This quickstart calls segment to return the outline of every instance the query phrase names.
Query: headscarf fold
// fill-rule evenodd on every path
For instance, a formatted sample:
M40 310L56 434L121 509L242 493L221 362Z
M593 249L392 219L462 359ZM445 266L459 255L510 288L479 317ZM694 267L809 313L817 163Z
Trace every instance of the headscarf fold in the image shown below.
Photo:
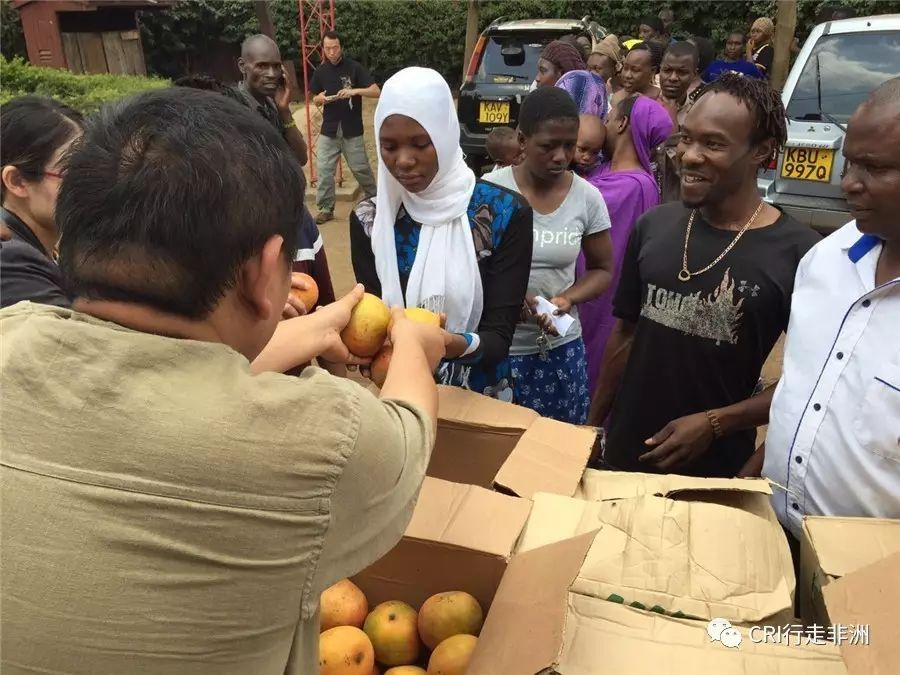
M556 40L549 43L541 53L541 57L551 63L563 74L575 70L586 70L586 65L581 54L577 48L566 42L560 40Z
M616 73L620 70L624 59L617 35L609 34L593 48L593 53L600 54L606 56L616 65Z
M653 173L651 166L655 149L666 141L672 133L674 126L672 119L668 112L660 103L644 96L638 96L633 106L629 120L631 135L637 156L643 168L649 173Z
M760 17L754 21L751 27L759 29L763 34L765 42L769 42L772 38L774 34L775 26L774 22L769 17Z
M375 113L375 133L377 138L385 119L393 115L403 115L417 121L429 135L438 157L438 172L429 186L419 193L410 193L390 174L379 152L376 209L372 235L372 243L383 300L390 306L422 307L447 314L447 331L459 333L477 330L483 307L483 290L467 211L476 183L475 175L465 163L459 143L460 130L450 89L440 74L428 68L410 67L400 71L385 82ZM399 275L394 225L401 203L414 221L421 225L418 243L404 298Z
M578 108L579 114L593 114L605 120L607 112L607 94L605 81L598 75L588 70L576 70L564 74L557 82L555 86L564 90L572 97Z

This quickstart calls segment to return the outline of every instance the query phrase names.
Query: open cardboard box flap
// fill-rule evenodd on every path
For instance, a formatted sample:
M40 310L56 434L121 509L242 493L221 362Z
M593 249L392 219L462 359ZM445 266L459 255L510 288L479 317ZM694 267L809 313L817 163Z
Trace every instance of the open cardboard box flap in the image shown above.
M900 553L895 553L868 566L851 572L824 587L823 592L829 616L836 625L851 626L869 626L869 644L851 644L845 641L841 646L841 651L850 675L879 675L897 672L900 661L900 622L898 618L897 608L900 604Z
M595 430L542 418L531 410L455 387L439 386L438 434L427 475L454 482L493 488L527 498L538 491L570 495L574 493L586 465L596 437Z
M467 675L523 675L537 673L557 662L564 637L567 595L593 539L593 533L586 534L514 556L510 561L499 587L479 638L478 646L468 667Z
M876 562L900 551L900 520L868 518L820 517L805 517L803 527L816 553L819 565L823 572L832 577L842 577L856 570Z
M711 640L706 630L708 623L666 616L572 593L568 597L565 636L556 671L562 675L696 675L700 674L729 675L744 675L762 673L769 675L845 675L846 670L837 647L830 645L765 644L751 641L748 628L736 626L742 637L741 645L730 649L720 642Z
M711 673L718 675L747 675L752 672L773 675L846 675L839 651L832 645L803 647L752 643L747 629L739 627L744 642L735 650L709 640L704 622L673 618L578 594L571 589L597 532L588 533L522 553L517 553L509 563L487 618L467 673L471 675L531 675L552 670L563 675L664 675Z
M446 423L457 423L469 426L525 431L539 417L537 413L529 409L475 393L458 387L439 385L439 421Z
M649 495L592 502L543 493L535 495L533 508L517 548L520 553L586 532L597 531L594 540L572 587L573 592L671 614L709 620L720 616L734 622L750 623L791 616L794 575L787 542L766 497L751 490L746 503L737 506L702 500L676 500Z
M401 541L383 557L352 578L366 595L371 607L386 600L403 600L418 609L427 598L436 593L455 590L465 590L477 598L486 613L489 609L515 544L527 518L532 502L516 497L508 496L475 486L455 484L426 476L411 520Z
M411 520L405 533L405 537L451 545L504 557L510 556L529 514L531 506L531 501L504 495L476 486L458 484L433 478L426 477Z
M495 479L495 484L520 496L530 498L539 491L568 495L573 494L577 488L596 438L596 431L587 427L580 427L545 418L538 417L525 432L510 456L501 468Z
M581 483L574 496L589 501L595 501L651 495L674 498L681 496L685 493L728 492L739 492L771 495L772 491L768 481L761 479L734 479L702 478L669 474L656 474L594 470L590 468L584 472Z

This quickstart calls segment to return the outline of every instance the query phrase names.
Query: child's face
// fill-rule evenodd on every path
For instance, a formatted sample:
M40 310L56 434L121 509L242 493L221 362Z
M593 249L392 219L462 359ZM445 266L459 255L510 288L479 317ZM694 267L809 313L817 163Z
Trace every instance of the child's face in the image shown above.
M495 152L491 154L491 158L498 167L515 166L521 163L523 159L522 149L517 140L511 139L499 147Z
M588 129L580 129L575 151L574 163L581 168L589 168L594 166L597 162L605 141L605 127L598 124L596 128Z

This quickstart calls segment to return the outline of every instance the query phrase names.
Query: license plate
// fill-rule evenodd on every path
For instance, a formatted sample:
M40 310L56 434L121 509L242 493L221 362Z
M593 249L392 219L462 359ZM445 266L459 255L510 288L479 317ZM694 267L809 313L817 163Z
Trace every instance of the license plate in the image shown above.
M781 172L783 178L808 181L829 182L833 166L834 150L824 149L788 147L785 151Z
M509 102L497 101L481 101L480 108L479 123L489 125L501 125L509 123L509 116L510 106Z

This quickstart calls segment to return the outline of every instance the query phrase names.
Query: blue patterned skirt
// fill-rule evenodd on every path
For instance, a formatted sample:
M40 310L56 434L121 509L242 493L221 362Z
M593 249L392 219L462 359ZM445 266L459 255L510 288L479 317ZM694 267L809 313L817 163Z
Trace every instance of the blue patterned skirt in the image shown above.
M574 424L586 424L590 404L585 349L582 338L573 341L552 349L543 357L539 354L520 356L510 356L515 402L520 405L533 409L542 416Z

